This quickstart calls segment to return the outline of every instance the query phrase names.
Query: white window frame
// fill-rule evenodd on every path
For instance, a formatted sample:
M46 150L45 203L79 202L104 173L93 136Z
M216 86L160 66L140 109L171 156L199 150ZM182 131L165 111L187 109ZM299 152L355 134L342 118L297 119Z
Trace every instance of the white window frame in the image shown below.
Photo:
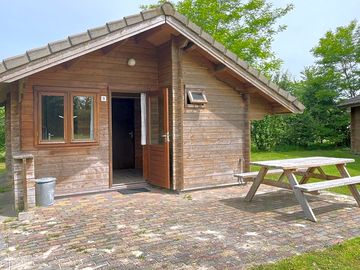
M188 90L187 92L189 100L190 100L190 104L204 104L208 103L207 98L205 94L205 91L203 90ZM193 95L194 93L201 94L203 99L202 100L194 99Z
M204 87L198 86L193 86L185 85L185 107L200 108L204 108L208 101ZM194 99L193 94L194 93L201 94L203 98L202 100L196 99Z

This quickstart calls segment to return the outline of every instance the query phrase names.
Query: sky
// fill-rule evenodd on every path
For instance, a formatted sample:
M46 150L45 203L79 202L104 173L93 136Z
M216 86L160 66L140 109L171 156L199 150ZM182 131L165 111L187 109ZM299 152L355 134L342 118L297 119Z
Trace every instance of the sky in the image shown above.
M351 21L355 19L360 23L360 0L295 0L291 1L287 0L269 0L276 6L282 7L289 3L293 3L295 7L292 11L282 18L279 22L288 26L284 32L279 33L276 37L273 44L273 49L279 58L283 60L283 71L288 70L295 78L300 78L300 74L304 69L305 66L309 66L313 64L315 60L310 51L313 48L318 44L320 38L324 36L326 32L330 30L334 31L338 27L348 25Z
M153 0L133 0L129 1L119 0L40 0L1 0L0 5L1 14L0 21L0 60L23 53L27 50L45 45L49 42L65 38L70 35L85 31L87 29L103 25L108 21L117 20L125 16L131 15L140 12L140 4L147 4L157 2ZM283 71L289 71L295 78L300 78L300 74L304 67L314 64L314 59L310 51L327 31L335 29L339 26L346 25L353 19L360 21L360 0L267 0L277 7L282 7L289 3L294 3L295 9L281 19L278 23L288 25L287 30L277 35L273 44L273 49L278 57L283 60Z

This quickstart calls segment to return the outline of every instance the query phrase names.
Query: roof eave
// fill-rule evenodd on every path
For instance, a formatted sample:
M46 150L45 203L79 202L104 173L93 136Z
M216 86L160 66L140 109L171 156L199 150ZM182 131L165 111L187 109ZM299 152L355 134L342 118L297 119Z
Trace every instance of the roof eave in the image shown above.
M357 96L343 101L337 106L340 108L355 107L359 107L360 105L360 96Z
M349 108L356 107L360 107L360 103L349 103L345 104L339 104L338 107L341 108Z
M69 48L72 50L63 50L56 53L46 56L46 58L40 58L36 60L6 71L0 75L0 82L10 83L52 67L97 50L109 45L113 44L161 25L165 23L165 15L158 15L156 17L130 25L123 29L114 32L110 32L105 36L96 37L78 45Z
M247 63L240 59L233 53L225 49L226 48L210 36L194 25L188 24L191 31L183 27L182 22L177 17L182 14L175 12L174 16L167 16L165 22L187 38L191 40L200 48L204 50L217 60L225 65L234 72L244 78L265 94L272 97L277 102L283 106L292 113L302 113L305 108L301 102L287 92L283 90L273 83L268 80L257 71L248 65ZM205 42L199 42L199 36Z

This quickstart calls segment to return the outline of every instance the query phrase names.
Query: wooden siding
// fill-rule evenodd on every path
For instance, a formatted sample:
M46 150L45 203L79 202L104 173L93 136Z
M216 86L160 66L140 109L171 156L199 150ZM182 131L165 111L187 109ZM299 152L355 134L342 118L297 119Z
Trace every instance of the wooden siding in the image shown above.
M257 94L252 94L250 95L249 106L249 119L252 120L258 120L263 119L265 115L273 114L273 109L270 102L263 97Z
M27 80L21 95L21 151L35 155L35 178L50 176L57 177L56 195L93 191L108 188L111 168L111 142L109 111L110 113L110 92L137 93L155 90L164 87L169 88L169 117L171 145L170 161L172 188L177 190L236 182L232 175L241 170L247 170L250 158L249 120L261 118L273 110L271 103L259 95L242 93L234 90L231 86L215 78L214 74L196 57L181 51L175 36L170 41L157 48L142 39L131 39L117 47L97 51L31 76ZM106 103L99 100L99 126L98 143L93 145L66 146L66 147L37 146L35 140L34 86L71 88L75 91L90 89L97 91L98 96L108 96ZM184 108L184 88L185 84L205 86L208 102L204 109ZM141 166L141 152L136 150L136 168ZM136 60L136 67L127 67L127 61L130 57ZM238 167L240 158L245 162L243 168Z
M21 147L23 151L35 154L35 172L36 178L48 176L53 176L57 178L56 195L105 189L109 187L109 166L110 162L109 127L109 96L106 102L99 102L99 143L93 146L63 147L36 147L34 136L34 105L33 86L54 86L80 88L87 88L98 89L100 96L108 96L108 88L129 93L134 92L141 92L158 88L158 65L155 47L144 41L136 42L131 38L127 43L116 48L105 54L100 50L79 58L65 65L60 65L29 77L23 96L21 111ZM136 59L136 67L127 67L127 61L130 57Z
M360 154L360 107L352 107L351 110L351 148L354 153Z
M182 100L183 96L181 90L180 82L181 72L180 54L174 36L170 41L159 47L158 51L159 59L159 86L162 88L169 88L169 117L170 139L170 174L172 185L172 189L177 190L181 190L183 187L183 170L182 147L183 149L182 140L182 126L183 102Z
M171 91L172 95L171 102L171 109L172 121L171 119L172 127L172 140L173 152L172 156L173 178L174 184L173 182L174 189L179 190L184 190L184 157L183 128L184 123L183 120L184 111L183 78L183 50L179 48L180 45L176 38L173 36L171 40L171 55L172 77L172 87Z
M218 80L192 56L185 54L183 57L183 74L184 84L195 85L202 85L205 89L208 102L204 109L199 109L185 108L183 119L184 167L184 188L192 188L213 185L231 183L235 182L233 175L238 169L240 157L248 159L249 145L248 140L249 134L247 97L224 83Z
M13 181L12 162L13 151L15 151L18 149L14 149L12 143L13 138L12 133L12 109L11 105L12 101L11 98L11 94L10 92L7 96L5 104L5 144L6 148L5 157L5 161L7 172L7 182L12 185ZM18 91L14 91L16 96L17 92Z

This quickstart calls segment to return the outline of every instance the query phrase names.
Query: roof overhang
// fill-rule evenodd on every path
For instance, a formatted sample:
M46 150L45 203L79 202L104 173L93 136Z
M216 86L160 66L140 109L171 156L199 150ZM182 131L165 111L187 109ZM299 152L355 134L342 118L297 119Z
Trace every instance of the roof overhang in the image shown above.
M165 24L176 30L175 31L188 39L218 62L225 66L229 71L252 85L264 96L285 108L285 112L300 113L304 110L304 106L298 100L269 80L258 71L253 68L230 51L212 37L173 8L171 4L167 3L155 9L144 11L139 14L126 17L122 20L108 23L104 26L88 30L88 31L77 35L71 36L64 40L51 43L44 47L26 52L26 54L7 59L0 63L0 83L10 83L16 81L52 67L69 61L92 52L122 41L150 30Z
M360 95L358 96L357 96L353 98L351 98L342 102L338 105L338 107L343 108L360 107Z
M29 76L36 73L71 60L84 55L113 44L154 28L165 23L165 16L159 16L136 24L128 26L127 28L120 32L109 33L108 35L69 48L65 50L34 61L30 61L29 63L7 71L0 75L0 82L10 83Z
M254 69L231 52L226 50L219 42L218 47L226 51L223 53L210 44L202 37L185 27L177 20L172 17L166 17L166 23L168 24L193 42L198 46L227 67L233 72L241 77L253 85L267 96L270 96L274 100L286 108L293 113L303 113L304 106L294 97L269 80L258 71Z

